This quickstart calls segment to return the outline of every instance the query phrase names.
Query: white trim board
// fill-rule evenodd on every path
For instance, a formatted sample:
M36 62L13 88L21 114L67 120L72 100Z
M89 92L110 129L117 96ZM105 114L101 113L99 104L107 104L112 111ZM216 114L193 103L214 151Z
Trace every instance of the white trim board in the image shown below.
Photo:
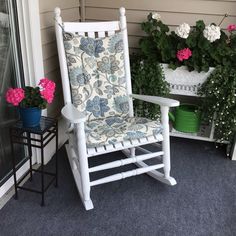
M232 147L231 152L231 159L234 161L236 161L236 138L235 140Z
M14 179L12 175L0 188L0 198L2 198L4 194L6 194L11 188L14 184ZM16 177L17 175L17 180L20 179L21 176L28 170L29 170L29 159L17 172Z
M44 77L44 68L43 63L42 46L40 24L39 5L38 0L17 0L19 27L21 42L21 47L23 60L24 70L25 81L26 85L34 86L38 84L39 80Z
M68 134L67 136L66 132L68 130L68 126L65 120L61 117L59 117L58 120L58 145L59 149L67 140L68 138ZM44 159L44 163L46 164L50 161L52 157L55 153L55 137L44 149L44 154L45 152ZM40 151L39 153L39 160L40 158ZM41 161L37 163L41 163Z
M0 211L8 201L14 196L15 192L14 186L12 186L2 197L1 194L0 195L1 196L0 199ZM26 183L27 181L30 177L30 175L28 175L20 184L20 186L24 185L25 181ZM34 169L38 169L40 165L34 165ZM22 173L26 172L24 171L26 170L22 170ZM26 169L27 171L27 168Z

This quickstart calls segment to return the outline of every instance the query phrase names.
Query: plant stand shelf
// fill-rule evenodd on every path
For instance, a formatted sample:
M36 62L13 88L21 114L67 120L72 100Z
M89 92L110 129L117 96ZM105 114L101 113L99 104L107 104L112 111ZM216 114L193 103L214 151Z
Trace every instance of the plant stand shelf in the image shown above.
M173 128L172 127L170 135L174 137L188 138L197 140L201 140L206 141L213 142L215 141L213 137L211 137L211 126L207 125L201 125L200 130L198 133L186 133L178 131Z
M170 84L170 94L174 95L185 96L195 97L199 97L197 93L199 87L205 82L207 78L214 69L215 68L210 68L210 70L206 73L203 72L199 73L195 71L189 72L186 67L182 66L173 71L172 69L168 68L168 64L161 64L164 71L165 76L165 80ZM180 132L171 127L170 136L177 137L186 138L205 141L213 142L217 141L214 138L214 131L215 127L213 123L209 125L202 124L198 133L186 133ZM236 160L236 145L234 144L231 148L227 147L227 155L231 155L232 160ZM227 142L223 142L227 144Z
M42 116L40 122L39 126L33 127L24 127L22 121L18 121L10 128L11 146L12 156L13 170L15 193L15 199L19 198L18 197L18 189L20 189L36 193L41 194L41 206L44 206L45 202L44 197L46 191L51 184L55 181L55 188L58 184L58 160L57 162L58 156L58 123L56 119L51 118ZM28 147L28 157L30 164L29 170L22 176L20 180L17 181L16 174L16 170L15 155L17 155L14 150L14 144L20 144ZM55 138L56 148L55 146L56 151L55 156L55 172L53 173L45 171L44 166L44 149L48 144L48 143ZM37 190L35 189L24 187L19 184L30 174L30 181L32 181L34 172L40 173L41 177L41 188ZM41 164L40 169L34 169L32 166L32 146L41 150ZM45 185L45 175L51 176L51 179L47 185Z

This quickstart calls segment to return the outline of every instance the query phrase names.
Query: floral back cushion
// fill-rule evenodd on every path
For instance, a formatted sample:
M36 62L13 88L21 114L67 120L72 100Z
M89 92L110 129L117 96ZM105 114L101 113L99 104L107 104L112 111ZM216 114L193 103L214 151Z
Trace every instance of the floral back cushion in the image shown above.
M112 36L103 38L93 38L85 37L70 33L64 33L64 43L68 66L70 83L71 87L73 104L81 111L87 113L88 120L92 120L112 116L118 116L127 117L129 109L125 77L124 61L123 46L123 42L121 33L118 33Z

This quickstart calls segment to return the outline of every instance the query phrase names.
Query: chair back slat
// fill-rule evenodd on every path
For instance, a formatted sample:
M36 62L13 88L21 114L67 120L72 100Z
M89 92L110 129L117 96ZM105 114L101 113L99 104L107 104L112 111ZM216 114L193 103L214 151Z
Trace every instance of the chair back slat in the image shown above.
M91 38L95 38L95 32L93 31L89 31L87 34L87 36Z
M82 31L78 32L78 35L83 36L85 36L85 32L80 32Z
M108 36L114 35L115 33L115 31L108 31Z
M67 32L74 32L72 33L78 32L78 28L80 32L98 32L102 31L106 32L113 31L119 31L120 29L119 25L119 21L112 21L110 22L82 22L84 23L78 22L65 22L63 23L64 29Z
M99 31L98 33L98 37L103 38L101 37L105 37L105 31Z

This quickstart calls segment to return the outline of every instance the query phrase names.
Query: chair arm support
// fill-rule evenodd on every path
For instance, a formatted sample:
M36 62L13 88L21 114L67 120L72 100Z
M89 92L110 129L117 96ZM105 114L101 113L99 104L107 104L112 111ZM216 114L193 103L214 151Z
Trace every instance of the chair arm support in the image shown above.
M86 121L86 116L82 113L77 110L74 106L73 104L69 103L67 104L62 108L61 113L65 119L66 119L70 122L74 124L78 123L82 123Z
M179 106L180 105L179 101L172 99L161 97L156 96L140 95L136 94L132 94L131 97L137 99L148 102L160 105L160 106L175 107Z

